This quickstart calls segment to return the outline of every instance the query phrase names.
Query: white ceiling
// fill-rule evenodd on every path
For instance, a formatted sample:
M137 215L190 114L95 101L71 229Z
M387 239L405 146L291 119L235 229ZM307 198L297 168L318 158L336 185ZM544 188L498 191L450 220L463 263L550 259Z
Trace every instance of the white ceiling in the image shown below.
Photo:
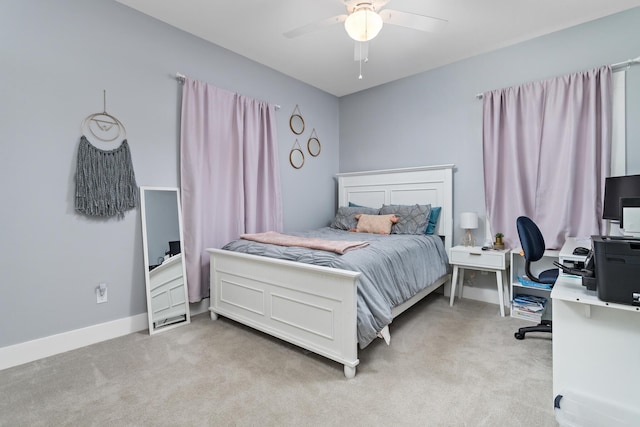
M359 62L354 60L354 44L340 24L291 39L284 37L283 33L313 22L347 13L343 0L115 0L123 4L334 95L342 96L451 63L463 59L635 7L640 5L640 0L391 0L384 8L441 18L448 21L442 30L436 33L428 33L386 24L379 35L369 43L369 62L362 64L363 80L358 80Z

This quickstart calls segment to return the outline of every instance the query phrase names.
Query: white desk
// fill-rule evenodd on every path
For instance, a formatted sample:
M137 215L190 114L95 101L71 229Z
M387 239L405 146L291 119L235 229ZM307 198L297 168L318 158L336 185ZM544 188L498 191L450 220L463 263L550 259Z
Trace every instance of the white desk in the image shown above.
M604 302L598 299L596 292L586 290L579 278L560 277L552 289L553 341L553 396L560 394L569 395L572 390L591 397L596 401L613 402L623 408L637 408L640 400L640 313L640 307Z

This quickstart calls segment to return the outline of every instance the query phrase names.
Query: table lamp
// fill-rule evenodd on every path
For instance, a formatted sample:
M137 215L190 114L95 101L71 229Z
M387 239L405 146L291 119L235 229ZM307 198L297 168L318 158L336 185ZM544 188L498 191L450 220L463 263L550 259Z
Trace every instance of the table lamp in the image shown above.
M478 228L478 214L475 212L465 212L461 214L461 220L460 225L462 229L465 229L465 233L462 242L463 246L475 246L475 238L472 231L473 230Z

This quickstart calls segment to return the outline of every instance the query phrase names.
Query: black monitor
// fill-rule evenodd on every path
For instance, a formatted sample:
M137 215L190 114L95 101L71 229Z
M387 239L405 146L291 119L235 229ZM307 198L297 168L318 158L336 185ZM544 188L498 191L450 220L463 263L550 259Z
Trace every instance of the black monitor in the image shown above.
M631 198L640 197L640 175L629 175L627 176L607 177L605 180L604 205L603 210L603 219L615 220L620 221L621 209L620 198Z

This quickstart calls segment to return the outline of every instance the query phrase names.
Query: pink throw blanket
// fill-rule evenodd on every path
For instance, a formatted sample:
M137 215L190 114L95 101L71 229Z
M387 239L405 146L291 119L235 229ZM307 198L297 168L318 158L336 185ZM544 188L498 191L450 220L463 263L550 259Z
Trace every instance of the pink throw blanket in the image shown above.
M350 250L366 247L370 244L365 241L338 241L315 238L300 237L282 234L272 231L253 234L243 234L239 237L243 239L282 246L295 246L328 251L343 254Z

